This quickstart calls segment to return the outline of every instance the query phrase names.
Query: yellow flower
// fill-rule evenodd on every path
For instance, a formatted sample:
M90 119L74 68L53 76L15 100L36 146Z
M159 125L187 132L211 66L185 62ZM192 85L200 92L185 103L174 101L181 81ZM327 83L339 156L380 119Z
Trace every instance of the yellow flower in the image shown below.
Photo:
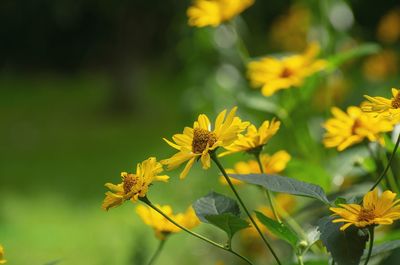
M379 23L377 31L378 39L386 43L393 43L400 39L400 8L396 8L398 9L391 10L390 12L383 16Z
M400 119L400 96L399 89L392 88L392 93L393 97L389 99L382 97L373 97L366 95L363 96L370 102L363 103L361 107L364 112L369 112L377 114L392 120L395 122Z
M0 264L4 264L8 261L4 259L4 249L2 245L0 245Z
M164 175L158 175L163 171L162 166L159 162L157 162L155 157L151 157L141 163L137 164L136 174L124 172L121 173L122 181L123 182L116 185L111 183L106 183L105 185L110 191L106 192L106 196L101 207L106 210L110 208L115 207L121 205L124 201L129 200L133 202L137 201L139 197L145 197L147 193L148 189L150 185L154 181L162 181L166 182L169 178L168 176Z
M307 42L307 37L309 29L311 22L311 17L309 9L299 5L291 6L287 13L283 15L278 17L273 23L271 27L271 32L270 36L275 47L285 51L300 51L306 48Z
M327 64L325 60L321 60L315 59L319 52L319 46L313 42L303 54L294 55L281 58L269 57L265 57L259 60L250 62L248 65L248 76L253 87L261 87L261 91L264 96L270 96L278 90L301 86L305 78L325 68Z
M199 115L198 120L194 122L193 128L185 127L183 134L175 134L172 138L174 142L164 139L170 146L180 151L170 158L161 161L162 164L167 165L168 170L174 169L183 163L188 161L184 169L180 175L181 179L185 178L196 159L200 159L204 169L208 169L211 163L210 152L214 151L219 147L226 147L233 143L237 138L238 136L249 124L248 122L242 122L240 118L235 116L237 107L234 107L226 117L226 110L222 111L216 118L214 129L211 128L211 124L207 116L203 114Z
M145 224L153 228L155 232L156 237L160 239L160 240L164 240L167 235L181 231L181 229L176 226L160 214L151 208L147 206L139 205L136 209L137 214L138 214ZM155 205L169 217L179 224L186 228L190 229L198 225L200 222L195 213L192 207L189 207L186 212L174 215L172 208L168 205L163 206Z
M281 172L285 169L288 162L290 161L291 157L285 150L281 150L270 156L270 155L266 154L262 154L260 159L263 166L265 174L276 174ZM229 174L260 174L261 172L257 161L253 160L250 160L246 162L241 161L235 164L233 169L228 169L225 171ZM243 182L237 179L231 178L232 184L243 184ZM219 181L223 184L227 184L225 177L221 176Z
M391 50L385 50L377 54L372 55L367 58L363 64L363 73L366 78L373 81L379 80L383 80L389 76L389 75L393 75L397 73L398 65L397 67L398 62L397 55L395 51Z
M254 3L254 0L195 0L193 5L189 7L187 11L187 15L189 18L189 25L199 27L211 26L215 27L226 21L228 21L242 12Z
M323 142L325 146L329 148L336 147L338 151L342 151L350 146L361 142L366 138L370 141L377 141L383 144L383 139L381 135L382 132L390 132L393 128L393 124L387 120L379 118L363 112L359 107L352 106L348 108L346 113L334 106L331 110L334 117L327 120L323 125L326 131Z
M264 121L258 130L253 124L249 126L245 135L239 135L237 140L233 142L233 144L225 148L227 151L220 154L219 156L222 156L237 152L244 151L249 152L255 149L259 148L263 146L276 134L280 127L280 122L273 119L272 121Z
M384 192L381 196L378 196L378 190L375 188L374 190L369 192L364 196L362 205L354 204L340 204L341 208L332 207L329 209L341 218L332 220L335 223L342 222L346 223L339 229L343 231L351 225L361 228L372 225L381 225L379 224L387 225L392 224L394 220L400 219L400 206L399 204L400 200L393 200L396 198L396 194L388 190Z

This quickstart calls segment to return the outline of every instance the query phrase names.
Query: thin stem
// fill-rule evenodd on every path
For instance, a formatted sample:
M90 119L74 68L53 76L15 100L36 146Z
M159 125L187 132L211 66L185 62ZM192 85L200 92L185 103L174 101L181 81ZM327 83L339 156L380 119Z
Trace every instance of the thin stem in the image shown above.
M335 265L335 262L333 258L332 257L331 264L331 265Z
M253 265L253 263L245 257L236 252L230 247L226 247L207 238L188 229L181 225L177 223L167 215L161 210L150 202L150 200L146 197L142 197L144 198L140 198L140 200L159 213L169 221L179 228L195 237L196 237L216 247L229 252L235 255L246 262L251 265Z
M280 223L282 223L277 212L276 208L275 208L273 203L272 196L268 189L265 189L265 192L274 216L276 220ZM259 154L255 154L256 159L260 168L261 173L264 173L264 168L262 164L260 156L260 152L257 153Z
M368 252L367 257L365 261L364 265L367 265L371 256L373 247L374 239L374 226L370 226L368 232L369 230L370 239Z
M304 257L300 254L301 255L297 255L298 260L298 264L300 265L304 265L303 258Z
M392 153L389 159L389 161L386 166L384 170L375 183L370 189L370 191L374 190L387 173L387 172L389 169L395 155L400 143L400 134L399 134L395 145Z
M150 265L154 264L155 260L156 260L163 249L164 245L165 245L166 239L163 239L162 241L161 239L157 249L150 260L148 264L149 265Z
M232 183L225 170L221 163L219 161L215 153L211 153L211 157L223 175L237 199L249 218L251 222L256 229L263 241L270 251L274 257L277 263L280 265L282 264L279 259L277 255L270 244L264 236L262 232L252 216L251 215Z
M386 180L390 189L396 193L399 193L398 187L396 182L394 176L392 168L392 166L389 167L390 170L388 170L386 176ZM387 155L385 150L382 151L384 151L381 156L383 161L383 163L388 163L388 160Z

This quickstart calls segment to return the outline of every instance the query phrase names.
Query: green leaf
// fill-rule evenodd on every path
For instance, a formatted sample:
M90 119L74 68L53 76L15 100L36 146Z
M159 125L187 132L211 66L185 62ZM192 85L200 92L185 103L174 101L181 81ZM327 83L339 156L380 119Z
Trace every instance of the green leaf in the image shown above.
M320 239L330 253L332 257L338 265L358 265L360 261L362 256L368 239L368 235L364 233L360 230L352 226L348 228L344 231L340 231L340 227L344 224L342 223L332 223L333 217L329 216L330 217L325 217L319 220L318 224L319 230L321 233Z
M256 215L260 222L264 225L276 236L286 241L294 247L292 248L296 248L297 243L299 240L298 235L282 223L282 224L266 216L262 213L257 211L255 211Z
M62 261L60 260L53 260L55 261L48 262L43 265L55 265L60 263Z
M381 47L377 44L373 43L366 43L347 51L339 53L338 53L328 59L329 64L328 69L328 71L332 71L334 70L344 63L348 62L349 60L376 53L380 51Z
M204 217L212 224L225 231L230 239L232 238L235 233L241 230L249 227L249 223L246 221L237 216L232 214L233 213L222 213L224 214L216 215L209 215Z
M328 200L324 191L320 186L313 184L300 181L292 178L275 175L263 174L229 174L230 177L244 181L253 184L262 186L267 189L271 191L291 194L301 196L309 197L314 198L323 202L324 203L329 204L329 200Z
M230 213L234 216L240 216L240 210L238 205L236 201L224 195L215 192L211 192L205 196L200 198L193 203L193 207L197 216L201 221L205 223L210 223L206 217L207 216L216 215L220 215L226 213Z
M372 250L371 257L386 253L387 252L400 248L400 240L397 240L393 241L387 242L374 246ZM365 259L366 259L368 250L365 250L362 258Z

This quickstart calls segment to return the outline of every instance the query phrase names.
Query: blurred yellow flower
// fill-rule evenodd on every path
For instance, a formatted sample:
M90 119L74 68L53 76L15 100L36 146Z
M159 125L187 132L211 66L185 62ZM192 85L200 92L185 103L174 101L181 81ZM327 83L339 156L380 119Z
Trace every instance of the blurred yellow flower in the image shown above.
M334 117L327 120L323 125L326 130L323 141L324 145L329 148L336 147L338 151L342 151L350 146L361 142L366 138L370 141L377 141L383 144L383 139L381 135L382 132L390 132L393 128L393 124L387 120L376 117L367 113L365 113L358 107L352 106L348 108L346 113L334 106L331 110Z
M250 124L247 122L242 122L240 118L235 115L237 107L234 107L226 117L226 110L222 111L216 118L214 129L211 128L211 124L208 118L205 114L200 114L197 121L194 122L193 128L185 127L183 134L175 134L172 138L174 142L164 139L170 146L180 151L168 159L163 160L160 162L167 166L169 170L173 169L188 161L184 169L180 175L181 179L185 178L196 159L200 159L204 169L210 168L211 159L210 158L210 152L214 151L219 147L226 147L232 144L238 137L238 135Z
M381 41L389 44L394 43L400 39L400 8L397 8L392 10L382 17L382 18L379 23L377 30L377 35L379 40Z
M4 259L4 249L2 245L0 245L0 264L4 264L8 261Z
M318 44L311 43L305 53L301 54L293 55L281 58L269 57L264 57L259 60L253 61L248 64L248 76L253 87L261 87L261 91L264 96L270 96L279 90L301 86L305 78L317 72L322 70L326 67L327 63L325 60L315 58L319 53L320 49Z
M239 14L249 7L254 3L254 0L195 0L192 6L189 7L187 11L187 15L189 19L188 23L191 26L201 27L210 26L216 27L222 23L231 19Z
M361 107L364 112L374 113L380 116L393 120L393 122L398 122L400 118L400 90L393 87L391 91L393 97L389 99L382 97L373 97L366 95L363 96L370 102L364 102Z
M273 23L271 27L271 36L272 42L276 48L277 47L282 50L287 51L300 51L306 48L307 44L307 37L309 30L311 20L310 11L306 8L302 6L296 5L295 6L291 6L287 13L277 18Z
M234 153L242 151L250 152L260 148L266 144L267 144L270 139L276 134L280 127L280 122L273 119L272 121L264 121L262 125L258 129L252 124L248 127L245 135L240 134L237 140L230 145L225 148L227 151L220 154L219 156L223 156Z
M264 169L265 174L276 174L281 172L285 169L287 164L291 158L290 154L283 150L281 150L271 155L265 154L261 154L260 159ZM228 169L225 171L229 174L260 174L261 172L257 160L250 160L246 162L242 161L235 164L233 169ZM243 182L237 179L231 178L232 184L243 184ZM225 178L221 175L220 180L221 184L227 185Z
M138 214L145 224L153 228L155 232L156 237L161 240L165 239L167 235L181 231L181 229L170 222L164 217L160 214L151 208L143 205L139 205L136 209L137 214ZM185 213L181 213L174 215L171 206L167 205L163 206L157 205L155 206L176 222L186 228L190 229L198 225L200 222L195 213L192 207L189 207Z
M133 202L137 201L139 197L145 197L147 193L148 188L153 181L161 181L165 182L170 178L166 175L158 175L163 171L162 166L159 162L157 162L155 157L151 157L141 163L137 164L136 174L124 172L121 173L122 183L116 185L111 183L106 183L105 185L110 191L106 192L106 196L101 207L106 210L110 208L115 207L121 205L124 201L129 200Z
M398 56L396 52L392 50L385 50L379 53L370 56L363 62L363 73L366 78L372 81L383 80L389 76L397 73L398 65Z
M339 204L340 208L335 207L331 207L330 210L340 217L331 221L335 223L342 222L346 223L339 229L343 231L351 225L355 225L356 227L363 228L372 225L387 225L392 224L394 220L400 219L400 206L399 204L400 200L395 200L397 194L388 190L383 192L381 196L378 195L378 190L375 188L374 190L369 192L364 196L362 205L354 204Z

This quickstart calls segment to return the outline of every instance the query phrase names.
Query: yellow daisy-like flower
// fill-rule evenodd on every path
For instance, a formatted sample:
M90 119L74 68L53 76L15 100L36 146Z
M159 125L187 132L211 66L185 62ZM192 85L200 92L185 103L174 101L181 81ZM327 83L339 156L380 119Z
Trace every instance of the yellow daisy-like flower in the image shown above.
M283 150L280 150L272 155L264 154L261 155L260 159L266 174L276 174L281 172L285 169L287 164L291 158L290 154ZM235 164L233 169L228 169L225 171L229 174L260 174L261 172L257 160L250 160L246 162L242 161ZM232 184L243 184L243 182L237 179L231 178ZM227 185L225 178L221 176L219 181L223 184Z
M4 264L8 261L4 259L4 249L2 245L0 245L0 264Z
M189 18L188 22L190 26L203 27L207 26L211 26L215 27L226 21L231 19L239 14L249 7L254 3L254 0L195 0L192 6L189 7L187 11L187 15Z
M106 183L105 185L110 191L106 192L106 196L101 207L106 210L110 208L115 207L121 205L124 201L129 200L133 202L137 201L139 197L145 197L148 191L149 186L154 181L161 181L165 182L170 178L166 175L159 175L163 170L162 165L158 162L157 162L155 157L151 157L143 162L137 164L136 174L124 172L121 173L122 181L123 182L116 185L111 183Z
M264 96L272 96L276 91L293 87L301 86L305 78L317 72L323 70L328 63L324 60L314 58L319 54L320 49L317 43L312 43L303 54L294 55L281 58L269 57L265 57L259 60L250 62L248 65L248 76L253 87L261 87L261 91Z
M194 122L193 128L187 127L186 126L182 134L175 134L172 138L174 142L164 139L170 146L180 151L170 158L161 161L162 164L167 165L168 170L173 169L188 161L184 169L180 175L181 179L185 178L196 159L200 159L204 169L208 169L211 163L210 152L214 151L219 147L226 147L233 143L238 137L238 135L250 124L247 122L242 122L240 118L235 116L237 107L234 107L226 117L226 110L222 111L216 118L214 129L211 128L211 124L207 116L203 114L199 115L198 120Z
M339 204L340 208L332 207L329 209L341 217L331 221L335 223L342 222L346 223L339 229L343 231L351 225L362 228L372 225L387 225L392 224L394 220L400 219L400 206L399 204L400 200L395 200L397 194L388 190L382 193L380 197L378 194L378 190L375 188L374 190L369 192L364 196L362 205L354 204Z
M139 205L136 209L137 214L138 214L145 224L153 228L155 232L156 237L161 240L165 240L166 236L172 233L176 233L182 230L173 224L160 214L151 208L147 206ZM167 205L163 206L157 205L155 206L176 222L186 228L190 229L197 226L200 222L195 213L192 207L188 208L185 213L182 213L174 215L171 206Z
M400 96L399 89L392 88L392 98L388 99L383 97L373 97L366 95L363 96L370 102L364 102L361 107L364 112L369 112L377 114L392 120L395 122L400 120Z
M384 141L380 133L392 131L393 127L393 124L387 120L376 117L362 111L359 107L352 106L348 108L346 113L334 106L331 110L334 117L327 120L323 125L326 130L323 141L325 147L329 148L336 147L338 151L342 151L350 146L362 142L365 138L373 142L378 141L383 145Z
M258 129L252 124L248 127L245 135L240 134L237 140L233 142L233 144L225 148L227 151L220 154L219 156L223 156L234 153L242 151L250 152L263 146L276 134L280 127L280 122L273 120L271 121L264 121L262 125Z

